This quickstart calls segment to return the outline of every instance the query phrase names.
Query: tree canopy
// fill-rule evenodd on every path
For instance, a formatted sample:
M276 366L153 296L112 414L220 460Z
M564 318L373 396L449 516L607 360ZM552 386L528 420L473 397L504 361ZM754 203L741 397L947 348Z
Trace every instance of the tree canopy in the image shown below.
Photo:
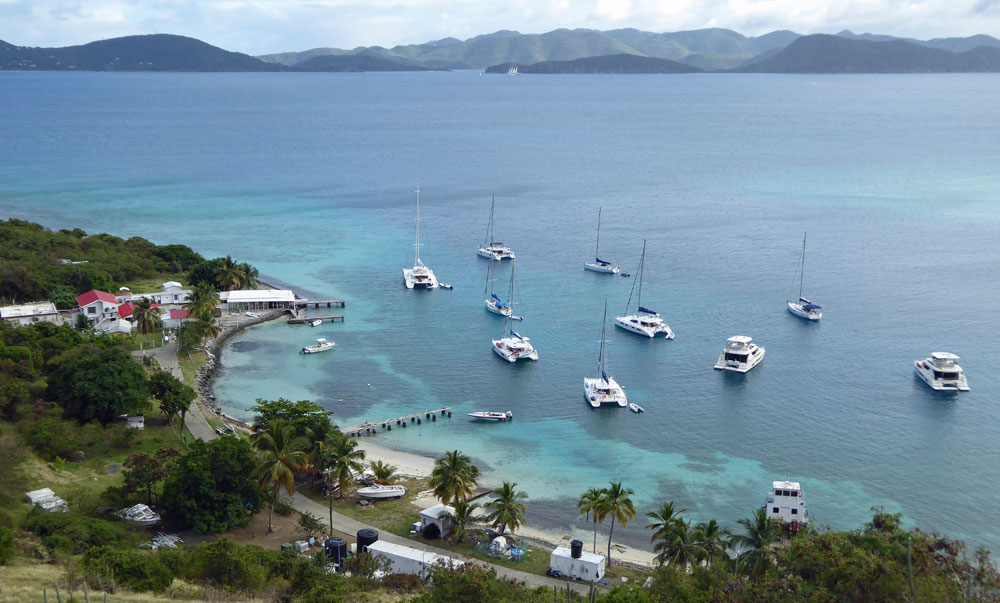
M83 421L97 420L106 423L116 420L121 414L140 413L149 407L149 381L142 367L131 358L127 352L119 348L100 349L91 345L85 345L62 357L49 380L48 396L62 406L67 417Z

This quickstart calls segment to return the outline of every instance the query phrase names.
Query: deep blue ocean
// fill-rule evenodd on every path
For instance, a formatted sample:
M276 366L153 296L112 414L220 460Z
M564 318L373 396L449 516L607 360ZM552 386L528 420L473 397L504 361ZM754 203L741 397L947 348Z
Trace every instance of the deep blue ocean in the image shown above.
M529 493L529 523L567 533L589 527L576 517L574 502L584 490L618 479L634 490L639 519L621 538L636 546L648 542L644 514L671 498L695 520L717 519L728 528L756 509L771 479L801 480L813 519L836 528L858 528L876 505L904 513L907 523L1000 549L1000 374L995 365L1000 334L1000 79L995 75L857 75L481 76L476 72L376 74L174 74L0 73L0 216L189 245L208 257L229 254L307 296L347 299L346 322L314 329L277 321L245 332L228 343L215 393L232 414L245 417L255 398L313 399L331 410L342 425L447 405L455 409L452 419L378 436L381 444L434 455L458 447L481 463L488 483L511 479ZM657 309L678 335L674 341L650 340L609 327L609 371L647 412L589 408L582 397L582 379L595 374L604 300L612 317L623 312L633 282L583 271L583 262L593 257L598 208L603 208L601 255L634 274L643 240L648 240L643 305ZM516 251L518 330L537 345L540 361L511 367L488 350L502 320L482 307L487 262L477 256L495 193L497 236ZM935 394L914 377L912 362L936 350L960 354L972 391L961 395ZM422 258L453 291L407 291L400 270L413 260L414 188L422 190ZM767 350L764 363L743 377L711 369L727 337L748 334ZM824 307L824 320L811 325L785 311L805 231L808 235L804 294ZM516 416L510 424L475 424L463 418L469 410L509 410ZM298 348L323 335L338 343L332 353L302 357ZM509 264L499 270L497 287L505 291Z

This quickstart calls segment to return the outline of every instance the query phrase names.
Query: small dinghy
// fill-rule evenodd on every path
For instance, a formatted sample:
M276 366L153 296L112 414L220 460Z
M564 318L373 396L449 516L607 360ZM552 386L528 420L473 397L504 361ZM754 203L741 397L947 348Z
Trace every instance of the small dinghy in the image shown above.
M321 325L323 321L321 319L317 319L309 322L310 326L314 327L319 326Z
M628 407L631 411L636 413L640 413L644 412L644 408L643 408L635 403L633 402L628 403Z
M449 290L453 289L453 286L449 284L443 283L439 283L439 288Z
M357 489L357 494L363 498L376 499L382 499L399 498L403 496L407 493L407 489L403 486L397 485L373 485Z

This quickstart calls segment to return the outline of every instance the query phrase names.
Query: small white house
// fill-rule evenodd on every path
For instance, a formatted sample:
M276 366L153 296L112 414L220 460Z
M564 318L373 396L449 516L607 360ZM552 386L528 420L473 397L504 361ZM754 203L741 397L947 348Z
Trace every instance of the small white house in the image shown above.
M558 547L551 553L550 562L550 569L560 572L564 576L588 582L600 580L604 576L606 569L606 556L582 551L579 557L573 557L571 549L566 547Z
M422 531L432 524L437 526L442 537L446 536L450 533L452 526L454 514L454 508L450 506L439 503L420 512L420 530Z
M49 322L58 325L63 323L61 316L53 303L47 301L0 307L0 319L16 326L26 326L40 322Z
M180 282L173 281L169 281L162 284L162 290L158 292L142 293L133 293L127 288L121 288L116 298L120 303L131 302L135 302L144 298L148 299L153 303L165 305L176 305L185 304L190 301L192 290L188 289L184 289Z
M367 546L367 551L374 556L388 559L391 563L388 571L395 574L415 574L425 580L433 567L437 566L444 566L454 568L462 566L465 562L442 555L380 540Z
M89 320L92 325L97 325L104 321L116 321L120 318L118 310L120 304L114 296L106 292L95 290L91 290L76 297L76 299L80 312Z

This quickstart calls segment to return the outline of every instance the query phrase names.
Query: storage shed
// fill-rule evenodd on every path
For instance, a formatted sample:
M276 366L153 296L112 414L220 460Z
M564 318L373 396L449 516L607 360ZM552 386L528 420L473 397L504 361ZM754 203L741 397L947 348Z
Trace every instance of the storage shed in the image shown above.
M605 556L582 551L582 543L572 548L558 547L551 553L550 562L550 569L558 572L564 576L589 582L601 580L605 573L606 561ZM580 541L574 541L574 545Z
M371 544L367 548L372 555L390 560L391 564L389 568L390 572L396 574L414 574L426 579L432 568L441 565L454 568L462 566L465 562L431 552L424 551L401 545L380 540Z
M439 503L420 512L421 522L421 532L432 524L437 526L442 538L448 535L451 531L454 514L454 508L450 506Z

